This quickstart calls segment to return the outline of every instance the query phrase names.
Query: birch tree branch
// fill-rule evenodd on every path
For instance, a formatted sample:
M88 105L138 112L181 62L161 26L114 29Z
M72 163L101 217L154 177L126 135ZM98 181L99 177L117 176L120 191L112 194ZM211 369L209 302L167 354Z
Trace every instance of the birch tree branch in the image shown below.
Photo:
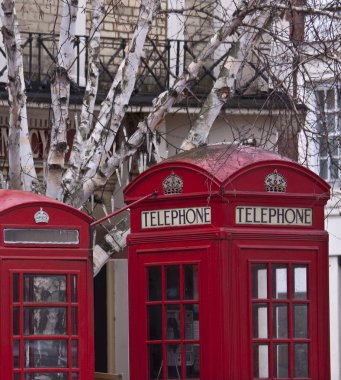
M79 199L79 204L85 203L95 189L105 184L108 178L107 175L114 173L120 162L135 154L136 150L142 145L146 131L149 129L152 133L156 130L166 114L175 103L175 102L183 97L186 89L191 87L197 78L200 70L207 60L226 38L234 34L241 25L246 16L254 11L255 6L260 2L256 0L251 0L247 2L240 0L236 10L231 19L226 22L213 36L196 59L189 65L187 69L174 84L173 88L160 94L153 103L153 107L146 120L139 123L136 131L128 140L125 147L121 152L118 157L114 156L102 164L102 166L92 176L87 176L84 181L82 192L77 193L77 199Z
M127 237L130 232L130 229L128 225L125 225L120 228L115 228L110 231L106 234L104 239L99 246L99 243L94 247L93 262L93 271L95 277L98 274L100 270L111 257L114 253L119 252L126 246L126 241Z
M106 100L103 106L103 111L87 144L85 161L83 165L85 178L92 178L95 174L100 163L107 158L107 153L111 148L123 118L131 96L135 84L141 56L146 38L152 26L152 22L160 8L160 0L142 0L137 25L130 43L127 49L127 54L120 66Z
M199 146L205 144L211 128L226 101L234 96L236 91L235 84L237 76L241 69L245 64L247 58L252 47L258 44L262 34L262 30L271 20L270 12L265 11L254 17L249 26L247 26L248 30L244 32L237 43L231 48L234 54L230 54L222 68L220 73L214 85L207 98L186 138L181 145L181 150L189 150Z
M78 182L80 172L81 164L84 158L84 148L89 137L91 129L96 98L98 87L98 83L100 64L100 25L102 21L104 12L102 0L92 0L92 6L93 12L91 18L92 22L91 24L90 39L88 49L88 57L89 57L86 88L84 94L79 127L76 128L76 133L73 142L72 149L68 165L68 169L63 177L63 186L65 190L64 198L67 203L69 195L73 193L74 189Z
M53 113L53 121L51 133L51 140L50 149L47 162L48 164L48 170L46 184L46 195L55 199L62 200L63 190L62 183L62 177L67 149L67 138L66 140L67 127L69 122L68 115L70 92L70 69L73 62L74 54L73 44L74 40L78 8L78 0L65 0L63 8L63 12L61 20L59 45L58 54L58 61L51 80L51 97Z
M8 0L2 0L0 16L1 14L3 40L6 52L8 71L8 88L10 112L9 125L9 144L8 148L9 162L9 173L10 187L14 189L21 189L31 191L33 181L36 180L36 174L33 159L32 151L29 139L29 135L27 119L26 97L23 64L23 58L21 46L21 39L15 9L15 5L14 1Z
M143 0L141 4L138 22L131 41L127 49L127 53L119 68L112 85L105 100L102 104L100 113L93 131L89 139L85 149L82 170L84 174L84 181L91 186L87 186L89 196L92 194L93 190L107 181L103 176L104 169L99 168L99 164L105 165L107 154L112 145L123 118L136 81L136 78L143 47L147 36L151 28L153 19L154 19L160 7L160 0ZM80 189L72 194L70 202L76 207L80 207L88 199L83 196L82 184Z

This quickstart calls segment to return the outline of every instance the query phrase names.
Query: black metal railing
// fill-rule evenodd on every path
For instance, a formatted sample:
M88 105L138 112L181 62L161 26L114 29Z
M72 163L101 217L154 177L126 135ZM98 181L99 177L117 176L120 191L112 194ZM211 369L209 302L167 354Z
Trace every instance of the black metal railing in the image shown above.
M176 77L184 71L191 61L195 60L199 53L205 45L207 41L156 40L148 37L145 45L132 98L133 103L150 104L151 100L161 92L170 88ZM58 36L39 33L22 33L22 44L24 59L24 67L26 86L28 93L44 95L48 98L50 89L50 79L56 63L58 46ZM125 56L125 51L128 41L121 38L101 38L101 50L99 92L103 96L110 87L120 63ZM81 95L85 85L88 59L87 52L88 37L78 35L75 40L75 51L76 55L72 75L72 94L76 100L76 94ZM225 59L228 53L222 53L220 57L210 62L202 69L192 90L194 98L203 96L207 93L216 77L216 69ZM0 82L5 79L7 69L4 50L0 48Z

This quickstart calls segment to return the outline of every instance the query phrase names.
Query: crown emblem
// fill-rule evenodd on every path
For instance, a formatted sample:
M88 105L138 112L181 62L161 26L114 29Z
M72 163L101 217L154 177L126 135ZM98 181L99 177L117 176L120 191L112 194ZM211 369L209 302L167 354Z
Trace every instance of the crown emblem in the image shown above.
M266 191L271 192L286 192L287 182L285 178L282 174L278 173L277 170L273 170L275 171L269 174L265 177L265 185Z
M178 194L182 193L183 185L183 180L177 175L173 172L167 177L166 177L162 184L164 194Z
M41 209L39 211L35 213L34 217L35 223L48 223L49 219L49 215L44 211L43 212L43 208L39 208Z

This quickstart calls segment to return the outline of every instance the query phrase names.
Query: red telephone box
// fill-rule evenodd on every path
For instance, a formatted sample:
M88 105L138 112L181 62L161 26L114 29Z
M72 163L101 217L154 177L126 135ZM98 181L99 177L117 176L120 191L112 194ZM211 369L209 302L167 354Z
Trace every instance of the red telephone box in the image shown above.
M128 204L156 190L159 195L131 207L131 233L128 238L129 260L130 380L180 379L215 380L287 379L330 380L329 361L328 261L328 237L324 227L324 206L329 198L329 185L311 171L274 153L250 147L240 147L225 144L204 147L182 154L155 166L141 175L125 189L125 199Z
M1 304L0 323L0 379L12 380L94 380L93 316L92 263L90 245L89 226L91 218L79 211L45 197L24 192L9 190L0 190L0 231L1 237L0 252L0 300Z

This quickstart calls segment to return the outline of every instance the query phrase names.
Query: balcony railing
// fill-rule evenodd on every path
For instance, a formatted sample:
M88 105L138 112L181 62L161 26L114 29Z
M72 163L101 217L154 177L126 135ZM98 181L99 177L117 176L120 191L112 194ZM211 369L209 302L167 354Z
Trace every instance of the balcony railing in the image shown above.
M131 101L132 104L149 105L152 99L161 92L170 88L176 77L183 72L190 62L196 58L201 49L205 46L206 42L202 41L156 40L149 37L145 44L137 79ZM56 62L58 43L58 37L50 34L32 33L22 33L25 78L27 91L29 97L34 95L39 101L48 100L49 96L51 75ZM99 81L99 96L104 97L111 84L118 67L125 55L125 51L128 41L124 39L114 38L101 38L100 76ZM72 76L72 92L71 101L75 102L80 99L85 86L88 60L87 51L88 37L77 36L74 45L76 58L73 67ZM197 81L192 90L193 98L199 98L207 93L216 77L218 68L226 58L228 49L221 49L225 51L217 58L208 63L201 71ZM4 49L0 49L0 82L5 82L7 69Z

